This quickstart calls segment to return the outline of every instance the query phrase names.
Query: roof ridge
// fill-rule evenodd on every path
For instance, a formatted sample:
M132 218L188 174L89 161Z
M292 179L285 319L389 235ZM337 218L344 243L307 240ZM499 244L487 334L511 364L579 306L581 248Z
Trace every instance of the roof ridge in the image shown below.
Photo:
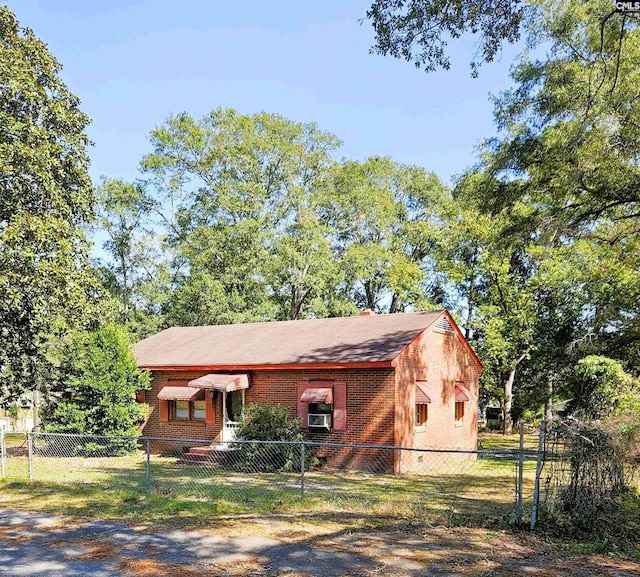
M353 319L368 319L375 318L377 319L403 315L431 314L438 313L443 313L447 309L435 309L433 310L375 314L369 315L355 315L335 317L325 317L302 319L294 319L274 320L228 323L221 324L193 325L176 326L165 329L159 332L175 329L191 329L215 327L236 326L241 325L245 326L281 323L296 323L318 321L327 321Z

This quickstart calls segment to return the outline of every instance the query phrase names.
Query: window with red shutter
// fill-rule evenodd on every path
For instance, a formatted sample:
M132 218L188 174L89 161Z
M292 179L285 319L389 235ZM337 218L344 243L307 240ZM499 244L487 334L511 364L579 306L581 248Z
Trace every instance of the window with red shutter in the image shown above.
M209 392L206 395L206 408L205 423L210 424L215 423L215 405L212 396Z
M159 420L161 422L168 422L169 418L169 402L166 400L158 400Z
M334 404L333 425L333 429L337 431L342 431L346 430L347 420L347 407L346 384L345 382L334 382Z
M329 419L331 430L340 431L346 430L346 383L342 382L328 381L312 381L298 383L298 415L301 419L301 428L309 429L309 413L315 410L320 417L326 414L331 418ZM318 418L318 422L324 421ZM304 391L309 391L306 395ZM322 399L319 397L324 395ZM325 401L333 401L330 403Z

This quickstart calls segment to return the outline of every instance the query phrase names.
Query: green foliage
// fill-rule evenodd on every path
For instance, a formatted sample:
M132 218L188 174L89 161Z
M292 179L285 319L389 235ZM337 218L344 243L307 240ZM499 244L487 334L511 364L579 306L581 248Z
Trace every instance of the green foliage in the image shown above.
M375 0L365 16L372 21L376 36L376 42L372 50L377 53L407 60L428 72L441 68L449 69L450 63L446 50L448 40L458 38L466 33L479 34L478 45L478 59L472 62L472 70L477 74L477 67L483 62L491 62L500 52L503 43L513 43L519 39L522 27L527 21L527 3L520 0Z
M12 403L9 408L10 423L12 427L16 427L19 417L20 413L20 409L17 403Z
M136 402L136 392L149 388L149 375L138 370L137 363L126 334L116 326L106 326L90 333L77 333L68 349L64 367L66 377L64 389L51 396L44 408L42 418L45 432L90 435L133 436L139 434L139 427L147 407ZM94 446L86 446L83 450L94 453L106 450L97 440ZM117 451L131 448L127 440L114 444ZM113 452L114 445L109 450Z
M23 391L46 387L45 379L49 379L59 363L58 348L69 328L90 324L98 317L97 290L87 262L87 248L82 229L92 217L95 200L87 170L89 161L86 151L88 140L84 131L90 119L79 110L79 100L67 90L59 77L60 65L31 30L20 27L10 9L0 6L0 148L0 305L0 401L17 398Z
M568 381L566 394L571 396L571 400L568 407L569 411L587 419L597 419L621 412L633 412L634 408L633 398L638 398L637 385L632 376L627 373L619 362L602 356L590 355L580 360L575 366L573 372ZM636 390L634 394L634 383Z
M289 411L285 406L270 404L252 403L247 406L245 412L245 419L236 434L236 438L244 440L279 441L302 441L303 437L300 425L300 419L289 415Z
M476 316L476 348L485 364L484 385L498 399L510 364L514 394L521 395L516 411L534 410L546 399L549 411L554 392L567 379L578 359L590 355L608 356L637 371L637 319L640 290L638 166L638 56L640 49L640 33L635 19L616 13L610 2L599 1L554 3L543 0L531 3L527 32L532 46L546 42L546 57L535 59L525 50L512 69L514 87L495 99L495 117L502 136L484 143L478 168L459 181L455 194L466 210L476 207L488 232L466 226L458 248L454 244L444 264L462 283L469 317ZM508 393L504 386L503 405L507 410Z
M122 322L132 321L145 304L141 297L145 283L151 283L156 274L158 255L154 249L154 232L150 224L150 216L154 201L146 196L141 185L123 181L103 178L101 185L97 188L98 206L98 226L108 235L102 246L110 258L104 263L100 262L103 281L114 297L120 302L122 309Z
M352 314L362 307L398 312L413 307L420 309L431 305L428 282L441 205L449 193L436 176L419 168L400 165L387 158L371 158L364 162L346 161L338 165L331 156L341 142L313 124L296 123L275 114L242 115L233 110L216 109L198 121L185 113L170 118L150 136L155 151L143 158L143 170L149 175L158 195L154 207L163 214L164 250L172 254L169 296L164 305L166 324L190 325L292 319Z
M333 168L324 197L324 209L334 246L334 254L341 264L345 283L345 296L360 308L367 308L379 312L401 312L410 307L421 309L432 307L428 285L435 246L439 238L441 217L450 193L433 172L429 174L420 168L398 164L388 158L372 157L363 162L347 161Z
M300 418L291 417L287 408L279 405L252 403L246 407L245 420L236 433L236 439L246 441L282 441L296 443L291 445L248 443L236 444L238 456L234 462L239 469L254 472L299 471L302 457L301 444L304 438L300 426ZM311 450L307 449L305 456L305 466L308 467L313 457Z
M333 277L333 268L316 214L319 191L326 168L332 163L330 154L340 144L337 138L311 124L296 123L278 115L265 113L243 115L233 110L215 109L199 121L184 113L171 117L150 135L154 151L143 159L142 168L151 178L160 197L160 205L169 209L164 216L166 235L165 248L173 252L173 283L176 289L166 307L169 324L207 324L264 320L272 318L301 318L306 316L315 299L327 291L327 284Z

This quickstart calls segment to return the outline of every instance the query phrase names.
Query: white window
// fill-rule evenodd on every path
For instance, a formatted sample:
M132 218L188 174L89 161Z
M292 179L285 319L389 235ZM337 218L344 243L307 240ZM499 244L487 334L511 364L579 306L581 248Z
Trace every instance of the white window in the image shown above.
M180 419L189 420L189 401L183 400L175 400L174 417L176 419Z
M206 401L192 401L192 413L191 418L194 420L204 420L206 416Z

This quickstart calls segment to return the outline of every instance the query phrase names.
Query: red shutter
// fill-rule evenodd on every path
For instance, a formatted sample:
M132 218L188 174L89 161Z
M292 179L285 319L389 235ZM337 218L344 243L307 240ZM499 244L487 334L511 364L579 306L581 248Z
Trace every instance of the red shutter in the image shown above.
M346 382L335 382L333 385L334 406L333 415L333 430L342 431L346 430L347 416L346 409L347 405L346 392Z
M210 424L215 423L215 407L212 396L210 391L205 391L205 404L206 408L205 419L205 423Z
M142 390L136 392L136 401L139 403L145 403L146 401L146 391Z
M297 384L298 391L298 395L297 399L298 403L298 415L301 419L301 427L306 429L308 426L308 403L303 402L299 401L304 391L310 384L309 382L302 382Z
M160 422L168 422L169 405L168 407L169 402L166 400L158 399L159 419Z

